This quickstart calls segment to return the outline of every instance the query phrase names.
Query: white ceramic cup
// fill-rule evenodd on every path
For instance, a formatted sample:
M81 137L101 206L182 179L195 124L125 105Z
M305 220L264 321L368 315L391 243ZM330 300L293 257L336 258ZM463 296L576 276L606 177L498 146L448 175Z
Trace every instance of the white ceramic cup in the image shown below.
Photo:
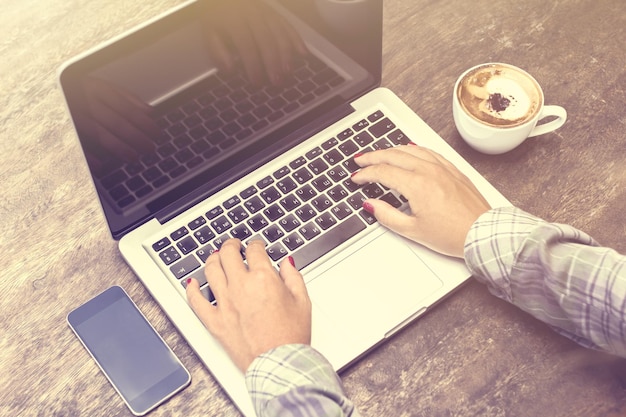
M563 107L552 105L544 105L544 93L537 81L525 71L512 65L500 63L486 63L468 69L456 81L453 93L453 116L456 127L463 139L473 148L485 154L502 154L515 148L528 138L554 131L563 125L568 117L566 111ZM554 119L542 124L537 122L549 117Z

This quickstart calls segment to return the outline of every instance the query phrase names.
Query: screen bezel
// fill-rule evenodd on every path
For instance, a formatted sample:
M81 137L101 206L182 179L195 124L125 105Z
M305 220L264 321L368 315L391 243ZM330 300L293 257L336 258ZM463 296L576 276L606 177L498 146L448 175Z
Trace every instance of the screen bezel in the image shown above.
M380 85L382 62L382 0L372 0L381 21L368 32L368 36L356 41L353 58L370 69L369 78L348 95L337 96L328 100L327 105L297 119L269 134L254 146L243 150L233 158L206 170L170 192L162 198L158 198L141 208L128 213L120 214L100 194L100 190L96 187L102 208L112 236L117 240L142 224L154 218L163 223L232 182L240 178L343 117L352 112L349 102ZM191 1L174 9L145 24L133 29L65 64L59 71L59 83L64 93L70 115L74 118L69 103L74 79L121 55L130 53L137 45L159 36L182 25L196 13L196 2ZM342 42L347 40L336 34L333 42ZM275 3L289 3L285 0L279 0Z

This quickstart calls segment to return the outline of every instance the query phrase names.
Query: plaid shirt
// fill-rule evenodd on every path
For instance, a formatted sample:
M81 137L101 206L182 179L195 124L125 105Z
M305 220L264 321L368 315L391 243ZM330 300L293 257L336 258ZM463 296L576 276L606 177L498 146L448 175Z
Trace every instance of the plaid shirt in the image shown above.
M472 227L466 239L465 250L466 263L475 277L486 284L493 294L517 306L553 327L558 332L584 346L603 350L626 358L626 257L611 249L601 247L588 235L570 226L546 222L513 207L489 210L481 216Z
M626 357L626 257L610 249L601 247L588 235L569 226L549 223L512 207L489 210L475 222L466 238L465 255L467 266L478 280L486 284L493 294L512 303L553 327L560 333L584 346L603 350ZM246 375L247 386L259 416L330 416L359 416L358 411L345 395L338 377L326 359L312 348L305 345L285 345L263 354L254 361Z
M355 417L361 416L350 400L345 396L340 379L329 362L309 345L292 344L280 346L260 356L253 361L246 374L246 383L258 416L303 417L323 416L328 417L350 416Z

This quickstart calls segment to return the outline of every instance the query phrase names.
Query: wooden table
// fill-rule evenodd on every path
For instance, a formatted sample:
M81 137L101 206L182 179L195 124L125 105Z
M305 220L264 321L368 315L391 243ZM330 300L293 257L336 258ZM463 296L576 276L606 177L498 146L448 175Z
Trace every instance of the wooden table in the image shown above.
M384 85L394 90L429 124L516 205L546 219L574 225L621 252L626 252L626 51L626 9L622 0L431 1L421 0L385 0ZM105 225L57 84L55 71L64 60L173 6L178 0L129 1L43 0L5 2L0 18L0 138L0 262L4 267L0 284L0 416L124 416L131 415L64 322L69 310L112 284L122 284L191 371L194 383L151 415L156 416L235 416L237 411L124 262ZM491 296L483 286L473 281L435 309L342 374L347 392L366 416L626 416L626 366L623 360L582 349L519 310ZM567 122L559 131L528 141L503 156L483 156L466 146L452 125L451 90L456 77L469 66L488 61L512 62L534 74L544 88L547 102L565 106L570 114Z

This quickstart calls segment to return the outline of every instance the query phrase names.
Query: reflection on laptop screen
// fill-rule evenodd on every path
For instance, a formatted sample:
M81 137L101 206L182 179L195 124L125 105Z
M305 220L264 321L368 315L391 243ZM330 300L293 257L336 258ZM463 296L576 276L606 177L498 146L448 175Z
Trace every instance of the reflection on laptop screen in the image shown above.
M201 0L191 3L71 64L61 74L61 82L71 114L112 233L116 238L175 203L215 191L228 182L244 175L281 151L304 139L346 113L345 103L378 85L381 73L382 0L365 0L366 8L361 7L353 17L358 24L342 26L328 20L323 0L233 0L220 2Z

